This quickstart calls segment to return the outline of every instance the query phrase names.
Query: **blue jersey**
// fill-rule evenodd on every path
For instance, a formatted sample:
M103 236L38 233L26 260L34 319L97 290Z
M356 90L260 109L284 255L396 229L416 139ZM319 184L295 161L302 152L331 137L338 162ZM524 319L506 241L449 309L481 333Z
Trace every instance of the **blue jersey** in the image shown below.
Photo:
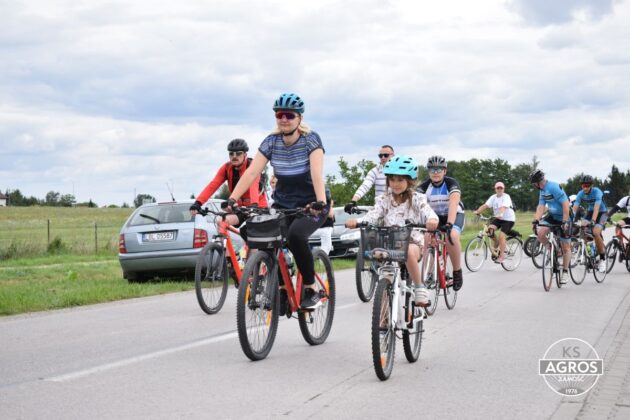
M275 205L285 208L303 207L312 202L317 201L310 172L310 154L317 149L324 149L319 135L313 132L300 136L296 143L287 146L284 142L281 134L272 134L265 138L258 149L270 162L277 180L276 187L272 196Z
M583 206L587 208L587 211L592 212L596 204L600 205L599 209L599 213L607 211L606 205L603 200L603 192L599 188L595 187L591 187L591 191L589 193L585 193L582 189L577 195L576 200L574 204L579 207L581 203L585 204Z
M561 221L563 216L563 203L568 202L568 198L566 194L559 185L557 182L547 181L544 187L539 194L539 205L547 205L550 214L555 220Z

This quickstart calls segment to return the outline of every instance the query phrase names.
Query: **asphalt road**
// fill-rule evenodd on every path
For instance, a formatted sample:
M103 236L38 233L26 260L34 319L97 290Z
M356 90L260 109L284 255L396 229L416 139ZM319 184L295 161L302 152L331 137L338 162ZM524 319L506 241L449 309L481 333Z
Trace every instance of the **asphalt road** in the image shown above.
M442 300L435 315L425 322L425 337L419 362L408 364L399 341L393 376L384 383L376 378L371 362L370 335L371 303L361 303L356 295L353 270L337 271L337 308L332 332L325 344L311 347L302 339L297 320L281 320L275 345L267 359L253 363L243 355L236 335L235 314L236 289L231 288L223 311L210 317L198 308L194 291L0 319L0 419L143 418L378 418L406 416L412 418L572 418L582 406L583 398L564 398L551 391L537 372L538 361L553 342L570 336L588 341L605 360L611 356L609 349L630 306L630 273L618 263L603 284L596 284L591 274L582 285L543 291L540 274L527 259L517 271L509 273L488 261L479 273L466 273L455 310L448 311Z

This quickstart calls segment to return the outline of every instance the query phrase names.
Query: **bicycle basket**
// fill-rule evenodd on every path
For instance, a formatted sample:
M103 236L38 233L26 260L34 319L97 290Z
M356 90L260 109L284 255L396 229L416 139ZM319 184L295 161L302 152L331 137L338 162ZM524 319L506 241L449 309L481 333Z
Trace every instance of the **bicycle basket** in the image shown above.
M361 228L361 238L364 252L370 252L377 247L391 252L389 260L400 262L406 262L409 243L412 228L408 227L397 227L399 226L383 227L370 226Z
M249 218L246 223L247 239L247 245L253 249L264 249L281 247L286 238L288 229L285 215L281 213L265 215L256 215Z

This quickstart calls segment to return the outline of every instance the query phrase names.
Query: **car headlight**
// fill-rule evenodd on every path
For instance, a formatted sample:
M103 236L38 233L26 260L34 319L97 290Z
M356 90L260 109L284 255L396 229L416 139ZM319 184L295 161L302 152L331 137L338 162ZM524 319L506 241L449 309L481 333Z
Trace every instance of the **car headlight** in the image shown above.
M360 238L360 231L358 230L356 231L344 234L341 235L340 238L341 241L348 241L359 240Z

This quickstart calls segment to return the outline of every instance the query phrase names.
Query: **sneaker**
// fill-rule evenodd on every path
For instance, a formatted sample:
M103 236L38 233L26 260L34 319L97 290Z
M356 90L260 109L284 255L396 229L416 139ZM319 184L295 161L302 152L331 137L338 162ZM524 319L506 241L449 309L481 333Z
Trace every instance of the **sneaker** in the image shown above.
M458 270L454 270L453 273L453 290L457 291L460 290L463 285L463 279L462 270L460 269Z
M495 263L499 264L503 263L505 259L503 255L499 257L494 260Z
M317 307L320 303L320 298L319 293L316 293L315 289L309 287L305 287L304 290L301 301L301 309L313 309Z
M604 273L606 270L606 262L604 259L600 259L598 263L598 264L597 268L600 273Z
M568 279L569 275L568 271L564 270L563 270L561 274L560 280L560 284L567 284Z
M280 292L280 297L278 313L279 313L279 316L283 316L287 314L288 308L288 297L286 289L282 288L279 292Z
M419 286L414 288L414 298L415 304L419 306L426 307L430 305L430 302L428 293L427 288L423 286Z

